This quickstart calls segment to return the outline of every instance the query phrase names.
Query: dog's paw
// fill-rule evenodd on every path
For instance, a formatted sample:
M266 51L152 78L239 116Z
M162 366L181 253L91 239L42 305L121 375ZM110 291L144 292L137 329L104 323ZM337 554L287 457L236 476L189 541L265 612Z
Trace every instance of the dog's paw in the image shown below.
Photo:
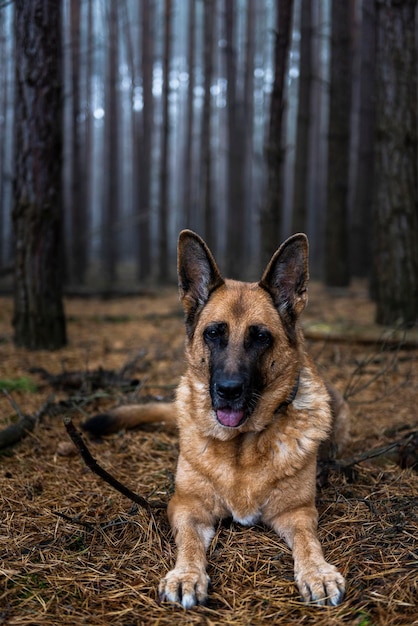
M159 587L159 595L160 601L176 602L181 604L186 610L198 604L204 604L207 598L207 591L209 582L209 578L204 570L190 568L186 569L182 568L175 568L168 573L161 581Z
M320 605L336 606L342 602L345 592L345 581L343 577L334 566L325 562L318 567L314 568L309 568L302 570L296 574L296 581L302 597L305 602Z

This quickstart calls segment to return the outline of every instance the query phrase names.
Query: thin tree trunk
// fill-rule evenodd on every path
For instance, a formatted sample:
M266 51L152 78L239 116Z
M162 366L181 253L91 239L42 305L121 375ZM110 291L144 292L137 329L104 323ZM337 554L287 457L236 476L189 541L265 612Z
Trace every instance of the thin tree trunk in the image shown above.
M126 51L127 63L129 70L130 78L129 93L130 99L129 104L131 139L131 157L132 187L132 202L133 210L139 226L139 233L141 233L141 216L140 209L142 197L142 182L141 159L143 142L142 137L143 124L141 111L136 110L135 104L136 96L136 91L139 81L137 77L136 60L138 53L136 44L139 38L133 36L131 29L131 22L136 22L137 16L130 14L128 0L123 0L120 3L122 13L123 41ZM138 261L139 258L139 244L135 238L134 246L135 254ZM132 242L132 238L129 236L129 246ZM134 11L135 7L130 7ZM138 233L138 228L134 230Z
M247 261L242 263L242 270L245 274L250 268L255 243L254 238L255 211L254 202L253 166L254 146L254 79L255 57L255 36L257 21L256 0L247 0L246 15L246 39L243 100L244 112L244 130L243 134L244 144L243 156L244 160L243 170L244 200L244 220L245 226L242 244L243 248L243 258Z
M186 123L184 161L183 174L184 172L183 185L183 207L185 219L185 224L190 227L192 226L193 204L193 163L192 159L193 151L194 102L195 72L196 32L196 0L189 0L188 7L189 22L188 29L188 45L187 56L188 76L189 76L185 115Z
M203 66L204 64L204 96L203 109L201 123L201 205L204 215L204 235L209 246L213 249L215 244L214 237L214 225L215 221L212 194L212 166L211 143L211 94L210 90L213 76L213 54L214 32L214 17L216 0L204 0L204 15L203 19L204 37Z
M328 160L325 260L325 279L328 286L344 287L348 285L350 278L348 254L348 203L351 97L351 77L352 73L351 48L351 3L347 1L341 2L331 2L331 61Z
M31 349L56 349L66 344L66 327L62 299L62 184L61 180L62 152L62 71L61 4L51 0L15 0L16 76L15 139L18 149L15 156L15 180L13 218L15 241L15 285L14 314L15 344Z
M67 264L70 281L81 285L84 281L84 275L86 268L87 252L86 248L87 244L86 229L87 225L86 214L85 189L85 153L83 151L81 128L80 83L80 40L81 18L81 0L71 0L70 5L71 40L71 73L72 95L72 132L71 136L72 150L72 160L71 173L72 177L71 200L71 234L70 257Z
M5 131L5 120L7 119L8 99L9 92L7 87L8 69L6 42L7 33L6 28L6 13L4 10L0 12L0 61L1 83L3 86L1 97L0 114L3 120L2 125ZM0 206L3 207L4 195L4 182L6 173L5 168L6 142L4 131L3 136L0 142ZM4 248L4 211L0 209L0 269L5 259Z
M311 108L312 74L312 0L302 0L301 7L301 38L298 106L296 148L293 199L292 232L307 232L308 212L307 207L309 151Z
M411 325L418 323L418 186L417 173L418 151L417 118L417 68L416 35L416 2L409 0L387 0L376 3L377 17L376 95L376 123L377 135L375 174L376 180L374 204L374 228L377 310L376 317L377 323Z
M261 261L265 264L277 248L282 224L283 198L283 163L282 130L284 103L285 79L287 69L292 27L293 0L278 0L277 28L274 59L274 80L270 106L270 117L268 137L266 152L268 175L266 200L261 215Z
M83 234L86 240L85 245L85 272L88 268L91 240L91 224L93 192L94 161L93 157L94 151L94 128L93 105L93 63L95 43L94 44L93 0L88 0L87 26L88 36L88 44L86 68L86 81L85 88L86 110L85 136L84 140L85 144L85 184L84 188L85 208L85 231Z
M169 274L168 243L168 215L169 193L169 137L170 131L169 108L169 98L170 92L169 77L172 37L171 33L172 13L172 0L165 0L164 5L164 41L163 64L162 125L161 169L160 172L160 195L159 218L159 238L158 253L159 281L163 283L167 282Z
M374 157L375 135L375 0L362 0L361 50L359 124L358 134L359 134L355 189L351 223L350 260L351 271L354 276L367 276L370 272L372 246L371 241L372 232L371 221L373 194Z
M226 267L227 274L235 278L242 278L243 266L243 250L245 227L245 215L243 210L245 205L244 182L244 175L245 161L244 157L245 147L245 136L243 118L243 106L238 93L236 40L236 0L225 0L226 69L227 83L227 128L228 132L227 177L228 195L227 218L227 244Z
M142 71L143 93L142 127L141 168L141 187L140 191L141 195L138 208L139 212L139 218L138 245L139 249L138 268L138 276L141 281L150 277L152 259L151 258L150 235L151 191L152 159L152 143L154 123L153 68L154 64L154 15L153 0L142 0L141 6L142 26Z
M106 87L105 126L105 165L104 184L106 191L103 210L102 259L105 288L110 289L116 278L116 269L118 257L118 239L116 228L119 209L119 134L118 111L118 96L117 89L119 61L118 42L118 3L109 0L108 23L109 34L107 67L108 71Z

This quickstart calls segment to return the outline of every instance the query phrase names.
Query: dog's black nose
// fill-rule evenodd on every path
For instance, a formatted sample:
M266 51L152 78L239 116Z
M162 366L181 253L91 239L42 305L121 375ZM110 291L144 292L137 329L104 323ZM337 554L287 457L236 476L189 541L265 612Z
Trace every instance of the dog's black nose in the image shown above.
M229 400L230 401L239 399L242 395L244 391L244 385L242 381L238 379L228 379L221 381L216 382L216 391L219 397L225 400Z

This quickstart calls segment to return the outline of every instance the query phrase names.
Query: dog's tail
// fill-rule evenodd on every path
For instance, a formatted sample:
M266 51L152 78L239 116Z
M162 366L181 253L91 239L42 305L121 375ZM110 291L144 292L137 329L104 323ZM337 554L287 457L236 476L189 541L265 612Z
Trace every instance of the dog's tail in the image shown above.
M89 433L95 436L110 434L123 429L132 429L140 425L157 424L162 424L166 430L174 430L176 426L176 412L174 403L162 402L153 402L148 404L138 405L130 405L120 406L105 413L99 414L92 417L87 420L82 424L82 428Z

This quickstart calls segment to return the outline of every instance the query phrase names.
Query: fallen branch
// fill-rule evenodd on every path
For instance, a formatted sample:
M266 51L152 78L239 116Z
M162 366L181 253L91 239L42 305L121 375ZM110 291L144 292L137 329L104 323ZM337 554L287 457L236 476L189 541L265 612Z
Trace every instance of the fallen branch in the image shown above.
M339 324L335 323L331 324L322 323L304 322L303 325L304 335L307 339L315 341L322 340L345 343L347 342L367 345L372 344L390 346L395 347L401 344L403 349L415 349L418 345L418 332L416 328L410 329L387 328L383 329L378 326L364 326L352 324Z
M418 465L418 431L413 431L401 439L385 446L379 447L357 455L344 459L332 461L331 466L338 470L344 470L362 462L396 451L396 455L393 460L403 468L409 467L416 468Z
M72 440L86 465L90 470L101 478L115 489L144 509L149 513L156 509L162 509L166 508L166 504L162 502L156 501L149 502L147 499L133 492L115 478L99 465L90 452L81 435L73 424L71 418L65 417L63 421L68 434Z

